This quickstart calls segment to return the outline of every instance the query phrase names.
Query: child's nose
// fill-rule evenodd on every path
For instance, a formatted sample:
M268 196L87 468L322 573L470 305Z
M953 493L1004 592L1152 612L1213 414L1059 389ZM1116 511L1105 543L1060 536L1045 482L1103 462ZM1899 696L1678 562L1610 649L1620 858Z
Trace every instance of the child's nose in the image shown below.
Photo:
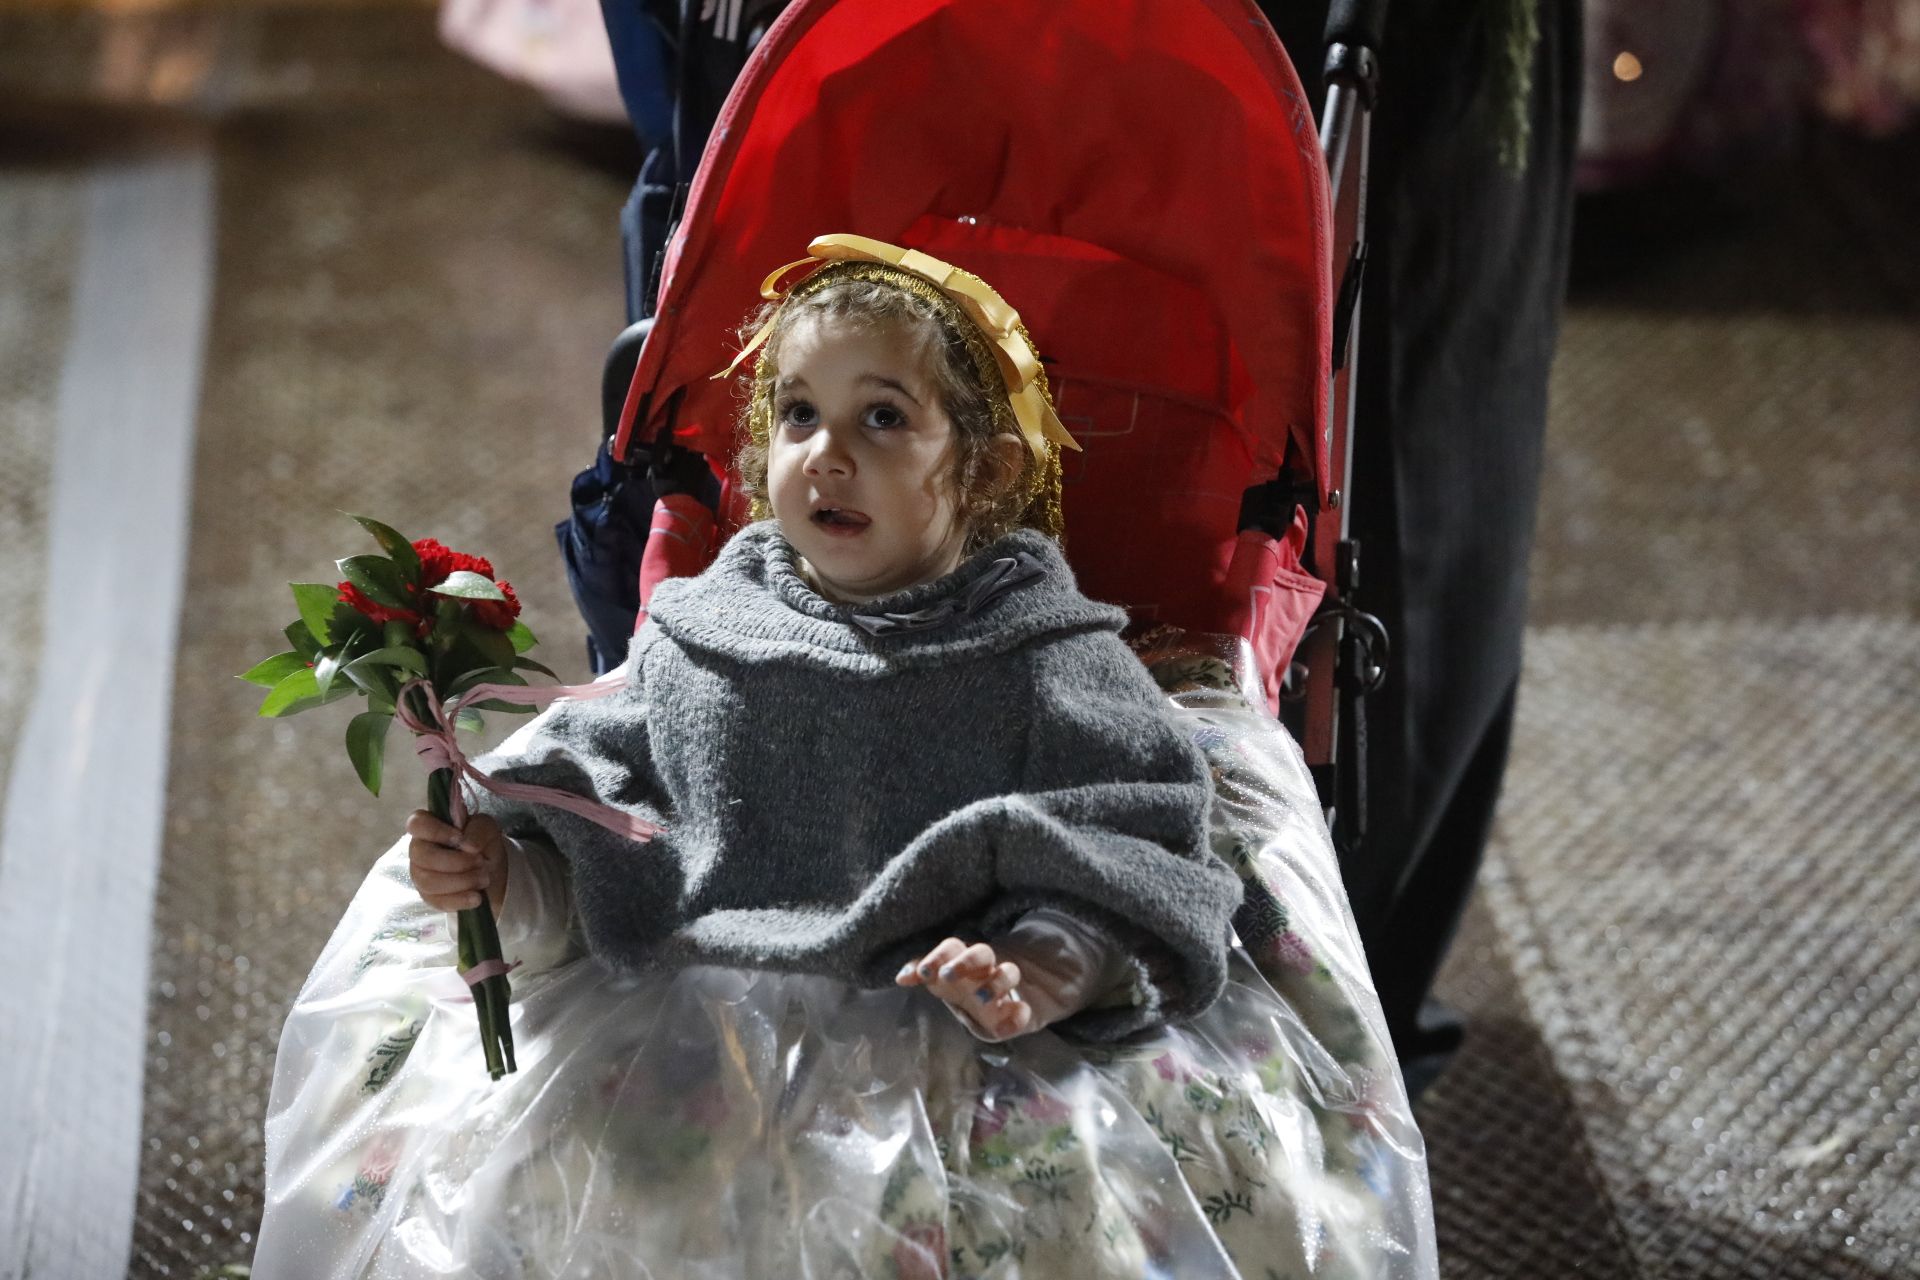
M805 470L808 475L846 475L852 472L852 458L838 432L830 428L823 428L814 432L809 444Z

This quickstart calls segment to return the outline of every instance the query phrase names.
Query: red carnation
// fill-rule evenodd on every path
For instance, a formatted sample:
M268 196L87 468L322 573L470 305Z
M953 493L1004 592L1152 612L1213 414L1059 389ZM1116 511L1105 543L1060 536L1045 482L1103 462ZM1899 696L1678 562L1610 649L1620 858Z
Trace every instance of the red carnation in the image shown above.
M477 573L492 581L495 573L490 562L484 558L452 551L433 538L416 540L412 545L421 562L421 581L417 586L423 590L443 583L452 573L465 570Z
M506 582L495 583L506 597L504 602L480 600L471 602L472 618L481 625L504 632L512 627L520 612L521 606L510 584Z
M409 601L418 603L423 593L444 582L455 572L465 571L474 572L492 580L494 570L488 559L451 550L436 540L430 538L414 541L412 545L421 565L418 583L403 583L403 589ZM425 609L386 606L372 600L349 582L340 582L338 599L377 624L398 621L408 622L418 637L425 637L432 630L432 620ZM483 626L502 631L510 629L520 614L521 606L509 583L499 582L498 586L506 597L505 602L477 601L472 603L472 617Z

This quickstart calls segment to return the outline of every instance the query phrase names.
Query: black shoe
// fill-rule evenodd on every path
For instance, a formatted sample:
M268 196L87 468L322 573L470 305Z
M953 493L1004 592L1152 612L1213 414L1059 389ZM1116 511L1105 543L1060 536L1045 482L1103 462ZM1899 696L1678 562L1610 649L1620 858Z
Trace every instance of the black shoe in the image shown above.
M1416 1099L1437 1080L1457 1054L1465 1038L1465 1023L1460 1014L1429 996L1420 1006L1412 1032L1394 1037L1399 1053L1399 1064L1410 1102Z

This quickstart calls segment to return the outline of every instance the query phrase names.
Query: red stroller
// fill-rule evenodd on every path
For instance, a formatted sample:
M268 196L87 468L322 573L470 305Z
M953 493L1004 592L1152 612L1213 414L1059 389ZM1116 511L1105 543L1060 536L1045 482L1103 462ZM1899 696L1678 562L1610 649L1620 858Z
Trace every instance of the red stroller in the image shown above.
M929 1000L804 973L698 965L613 976L572 940L567 894L524 879L499 922L513 980L520 1071L494 1083L472 1070L474 1025L441 920L409 887L404 843L389 851L360 889L286 1020L267 1119L267 1201L255 1274L346 1277L668 1275L694 1280L1291 1276L1431 1280L1438 1274L1424 1156L1302 756L1270 714L1317 607L1300 687L1309 760L1332 759L1336 649L1354 692L1368 662L1353 615L1320 599L1343 546L1344 408L1330 365L1346 327L1330 286L1329 186L1303 94L1269 27L1245 0L798 0L767 34L720 117L665 263L657 316L632 379L615 444L671 441L717 460L733 455L735 391L711 377L764 272L822 233L849 231L919 248L990 278L1039 335L1062 418L1085 452L1068 455L1064 497L1068 550L1086 593L1127 604L1140 623L1244 640L1257 674L1239 682L1206 650L1142 654L1214 778L1209 845L1244 880L1225 992L1205 1011L1120 1044L1082 1045L1045 1033L984 1046ZM649 550L652 572L697 569L713 547L675 521L714 522L691 496L664 505ZM499 749L504 762L542 753L538 718ZM1363 51L1329 111L1348 116L1365 84ZM719 533L742 518L737 484L721 484ZM1266 498L1273 528L1240 530Z
M919 249L995 280L1040 339L1062 418L1086 452L1068 455L1064 497L1069 556L1088 595L1125 605L1143 629L1158 624L1246 640L1260 695L1297 733L1343 843L1358 842L1363 813L1361 696L1379 681L1387 652L1380 624L1347 604L1357 566L1344 526L1349 427L1346 361L1361 265L1366 111L1379 13L1334 6L1325 153L1298 80L1277 39L1250 0L970 3L929 0L802 0L767 31L720 113L664 259L656 307L619 419L611 453L668 442L720 461L734 452L736 391L710 376L769 264L791 260L816 233L846 230ZM646 573L642 599L661 576L701 569L717 543L697 503L659 512ZM739 526L745 511L723 463L719 538ZM1329 207L1329 164L1343 196L1337 223ZM1331 276L1337 241L1346 273L1336 302Z

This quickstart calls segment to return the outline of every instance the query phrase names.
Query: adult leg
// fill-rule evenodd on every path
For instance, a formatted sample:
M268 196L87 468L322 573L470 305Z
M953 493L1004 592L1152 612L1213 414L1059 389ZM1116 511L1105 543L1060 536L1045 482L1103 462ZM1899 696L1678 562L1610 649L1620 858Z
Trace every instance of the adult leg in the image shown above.
M1391 0L1371 163L1370 257L1361 327L1352 522L1363 545L1360 602L1385 620L1395 643L1390 678L1369 704L1369 838L1343 871L1390 1029L1412 1085L1422 1084L1458 1040L1458 1029L1420 1013L1473 886L1504 768L1517 682L1548 376L1565 279L1581 58L1579 0L1540 0L1525 167L1504 165L1497 146L1493 31L1505 0ZM1311 74L1321 66L1298 10L1284 16L1297 64Z

